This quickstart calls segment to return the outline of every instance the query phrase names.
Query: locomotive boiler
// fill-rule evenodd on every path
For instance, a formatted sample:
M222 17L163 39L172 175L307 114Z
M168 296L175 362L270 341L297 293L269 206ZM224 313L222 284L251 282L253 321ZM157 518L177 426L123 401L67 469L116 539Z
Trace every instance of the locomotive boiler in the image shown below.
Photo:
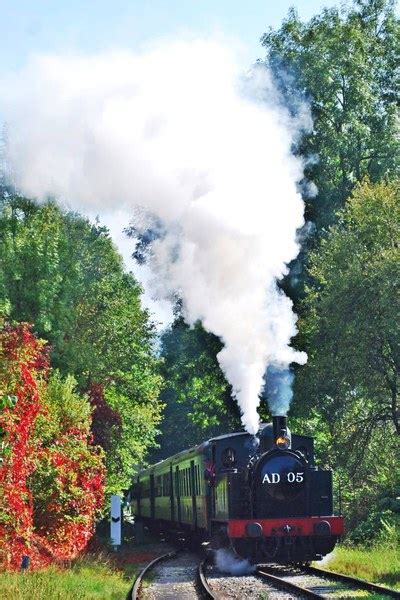
M320 559L333 549L338 538L343 532L343 518L333 513L332 471L319 469L314 462L313 438L290 433L286 417L277 416L270 424L262 425L257 437L241 432L216 437L188 450L181 452L142 471L131 489L132 506L134 514L152 528L170 532L178 537L210 542L213 548L230 546L237 554L254 562L307 562Z

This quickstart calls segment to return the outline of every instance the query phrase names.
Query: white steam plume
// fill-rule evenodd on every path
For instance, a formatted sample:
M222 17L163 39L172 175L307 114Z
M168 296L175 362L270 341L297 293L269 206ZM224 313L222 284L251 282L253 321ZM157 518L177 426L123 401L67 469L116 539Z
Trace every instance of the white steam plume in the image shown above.
M259 426L257 410L266 366L286 367L292 362L305 363L305 354L294 351L289 344L296 331L291 302L275 285L287 271L287 265L297 254L296 230L303 225L303 204L295 183L302 178L303 164L290 153L292 144L304 124L291 118L281 105L268 73L261 66L245 76L241 75L232 52L221 45L207 40L167 44L142 54L123 52L87 57L36 57L14 78L0 82L0 109L9 124L10 158L20 191L41 198L52 194L83 210L129 209L139 232L148 226L148 216L161 224L161 236L153 243L150 263L159 296L180 295L186 320L190 325L200 319L206 329L220 337L225 345L217 358L238 400L246 429L254 434Z

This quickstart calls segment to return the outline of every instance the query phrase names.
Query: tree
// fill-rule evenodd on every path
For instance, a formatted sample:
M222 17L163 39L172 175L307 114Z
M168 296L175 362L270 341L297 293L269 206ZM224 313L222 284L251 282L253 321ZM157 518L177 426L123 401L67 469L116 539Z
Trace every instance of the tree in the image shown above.
M112 401L112 410L118 413L122 426L109 432L110 446L103 448L115 457L108 464L107 491L121 491L132 474L133 465L141 461L149 444L153 443L162 408L158 398L161 384L157 357L153 348L156 332L147 312L140 307L141 289L133 275L124 272L122 259L115 248L106 229L76 214L63 211L53 201L39 205L25 198L4 196L1 204L0 223L0 305L11 319L34 321L36 332L50 342L52 364L64 375L73 374L81 392L89 392L99 386L104 390L104 402ZM95 430L109 427L105 411L95 411L93 425ZM146 412L147 434L143 435L140 427L126 426L135 414L141 423ZM117 448L131 446L130 460L117 460Z
M103 452L99 446L93 444L91 429L92 411L88 398L77 393L76 382L72 376L62 378L58 371L51 372L48 381L38 382L42 407L35 424L34 443L36 447L35 468L28 479L28 483L32 496L35 543L53 559L68 560L75 557L86 547L94 532L96 519L101 513L104 501L104 487L105 473Z
M6 325L0 328L0 419L1 435L0 492L0 563L4 568L19 569L23 555L30 556L33 568L42 566L55 559L71 559L84 549L94 530L95 517L103 502L104 492L103 488L104 470L100 449L90 444L91 409L87 399L76 394L74 380L70 377L64 380L57 373L51 374L48 361L48 353L43 341L35 337L27 323L12 326Z
M27 554L33 532L32 513L32 497L27 484L28 478L35 468L34 459L34 445L32 441L34 426L41 407L37 381L42 371L47 372L48 363L44 348L44 342L35 338L24 324L14 328L1 323L0 340L0 422L1 444L0 481L0 564L7 568L20 568L22 556Z
M318 249L311 254L309 272L315 283L304 302L307 313L301 324L309 356L309 363L302 371L305 380L323 401L321 407L332 417L331 410L337 411L360 400L366 414L363 422L373 426L382 422L389 422L400 436L399 376L400 360L399 310L398 299L400 275L399 262L400 216L400 190L398 182L391 184L372 184L367 181L357 187L347 205L339 214L339 224L331 228Z
M341 466L352 489L365 490L365 485L377 488L384 482L373 476L375 469L384 470L393 457L391 474L385 478L400 485L400 473L395 471L399 456L400 414L399 392L400 348L399 311L400 253L399 249L400 229L400 182L373 184L367 180L357 186L347 204L338 214L338 223L330 229L310 256L309 274L314 284L306 290L306 297L303 302L304 313L300 323L300 343L305 345L309 358L307 365L299 370L296 384L297 412L301 414L315 409L319 416L319 423L326 432L325 452L334 464Z
M305 176L316 184L318 192L315 198L307 198L307 218L314 221L318 232L335 222L335 212L341 208L355 185L367 175L373 183L399 173L400 159L398 120L399 93L398 58L400 47L400 22L396 15L394 0L354 0L351 7L325 9L307 24L300 21L295 10L291 9L287 18L278 31L270 30L262 36L262 43L267 50L267 63L271 68L286 101L294 113L303 101L310 103L314 125L313 132L303 137L296 151L310 160Z
M138 388L136 392L136 397L122 393L116 384L111 384L106 387L94 383L89 389L89 399L94 408L93 417L93 429L94 439L105 451L105 460L107 475L107 492L117 494L130 487L134 473L145 461L148 449L157 446L156 437L159 432L157 426L161 420L161 411L163 405L158 398L154 399L154 390L151 377L142 377L142 388L147 385L147 390Z

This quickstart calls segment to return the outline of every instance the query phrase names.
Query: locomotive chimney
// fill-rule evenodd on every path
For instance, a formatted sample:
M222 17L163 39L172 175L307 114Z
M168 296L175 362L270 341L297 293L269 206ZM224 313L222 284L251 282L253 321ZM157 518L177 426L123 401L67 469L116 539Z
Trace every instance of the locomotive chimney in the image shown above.
M272 417L273 425L273 434L274 442L279 436L283 436L287 435L287 417L285 416L274 416Z
M260 451L263 453L276 449L284 450L291 447L291 433L287 425L287 416L272 416L272 422L263 427L260 433Z
M283 450L287 449L291 447L291 435L289 430L287 426L287 416L273 416L273 444L277 449Z

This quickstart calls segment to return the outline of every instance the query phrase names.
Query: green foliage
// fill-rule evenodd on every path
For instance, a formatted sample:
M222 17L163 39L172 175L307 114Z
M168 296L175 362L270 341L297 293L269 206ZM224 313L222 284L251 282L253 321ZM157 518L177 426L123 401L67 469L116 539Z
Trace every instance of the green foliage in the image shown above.
M399 453L400 416L398 391L399 379L399 309L400 255L398 243L400 236L400 192L398 183L373 185L367 181L358 186L346 206L338 215L339 223L332 228L310 256L309 272L313 280L313 286L308 288L304 304L304 315L300 322L300 338L308 353L308 364L299 370L296 387L296 410L299 415L310 411L310 403L319 418L320 427L324 433L320 440L323 453L342 477L344 504L351 527L369 513L371 505L385 492L394 495L400 484Z
M41 439L44 446L47 446L55 442L61 431L64 433L73 428L78 428L82 430L90 431L91 415L91 408L87 398L77 393L77 384L73 376L69 375L64 379L59 372L55 369L46 383L42 383L40 391L43 407L43 411L38 415L35 426L36 433Z
M0 262L1 304L8 307L8 315L17 321L34 321L42 335L54 328L54 324L60 321L62 307L57 301L60 295L59 290L62 285L62 274L59 268L59 248L62 229L62 217L60 211L50 203L40 210L33 202L18 198L12 201L4 198L1 202L0 233Z
M316 251L311 254L309 270L314 282L313 288L309 288L305 304L307 314L300 325L309 354L309 365L303 369L301 378L309 394L322 398L320 407L329 418L349 410L359 416L360 422L373 427L375 424L388 422L400 433L398 398L399 352L400 333L398 320L399 308L400 254L398 244L400 236L400 191L398 183L373 185L367 182L357 187L346 207L339 215L339 224L331 229Z
M29 478L29 486L33 500L33 518L35 531L62 554L76 556L75 547L80 549L84 548L92 531L95 514L99 515L103 504L104 490L103 484L104 474L103 455L100 448L91 445L91 408L87 398L77 393L76 382L71 375L64 380L56 370L50 374L49 380L40 382L41 411L36 419L33 443L37 445L35 468ZM69 536L73 538L68 541L68 547L63 548ZM85 531L80 531L82 525L86 525ZM80 537L83 543L77 542ZM73 530L72 524L77 524Z
M390 510L383 510L381 505L378 504L372 508L366 519L359 523L349 534L346 541L347 545L364 545L373 541L384 546L391 546L394 550L398 547L400 540L400 519L398 515L394 515Z
M396 15L394 2L390 0L355 0L352 5L325 9L307 23L300 22L295 9L291 9L287 18L278 31L269 30L261 40L267 51L267 62L271 67L291 109L296 111L302 101L310 101L314 124L313 131L303 139L298 148L300 154L313 158L305 174L318 186L318 196L307 201L307 213L320 229L334 223L336 210L341 207L357 182L367 175L375 182L388 175L399 174L400 158L397 109L399 101L398 58L400 47L400 22Z
M134 471L145 462L146 455L149 448L157 446L156 436L159 432L156 426L161 422L161 411L162 405L158 399L153 396L153 388L149 388L148 396L143 395L140 402L135 402L134 398L118 393L116 386L110 386L106 391L105 396L108 404L113 408L119 411L121 418L121 430L115 438L110 450L106 455L106 486L108 493L117 493L130 487ZM154 382L154 387L158 386L159 382Z
M28 597L32 600L42 600L47 597L53 600L119 600L125 597L137 570L135 567L125 568L125 572L117 568L113 562L102 556L89 556L77 561L68 570L54 567L47 568L38 572L18 573L0 573L0 593L2 600L13 600L17 598Z
M385 585L394 589L400 590L400 582L399 578L400 566L400 555L398 551L398 546L393 546L386 539L385 543L380 542L371 546L363 547L357 547L341 546L337 547L329 560L324 564L324 568L337 572L357 577L369 581L380 584Z
M140 462L149 444L153 443L162 408L158 398L161 385L158 363L154 350L155 331L147 313L140 305L141 288L131 273L124 273L122 260L111 240L106 228L91 223L77 214L63 211L52 201L39 206L26 198L3 196L0 205L0 306L6 307L9 318L34 322L36 331L50 342L52 364L65 376L71 373L84 393L93 384L101 384L106 390L115 410L120 413L124 424L119 436L114 434L109 467L108 480L112 490L121 492L132 475L132 463ZM122 448L126 449L130 444L133 448L130 459L122 459ZM135 426L131 422L135 416L139 419Z
M164 421L162 425L161 450L153 454L153 458L160 459L200 442L207 438L241 427L237 405L231 398L231 390L221 371L216 356L223 346L218 338L208 333L197 323L192 329L184 323L182 318L178 317L171 328L166 331L162 338L163 375L165 380L165 388L162 394L162 400L166 405Z

